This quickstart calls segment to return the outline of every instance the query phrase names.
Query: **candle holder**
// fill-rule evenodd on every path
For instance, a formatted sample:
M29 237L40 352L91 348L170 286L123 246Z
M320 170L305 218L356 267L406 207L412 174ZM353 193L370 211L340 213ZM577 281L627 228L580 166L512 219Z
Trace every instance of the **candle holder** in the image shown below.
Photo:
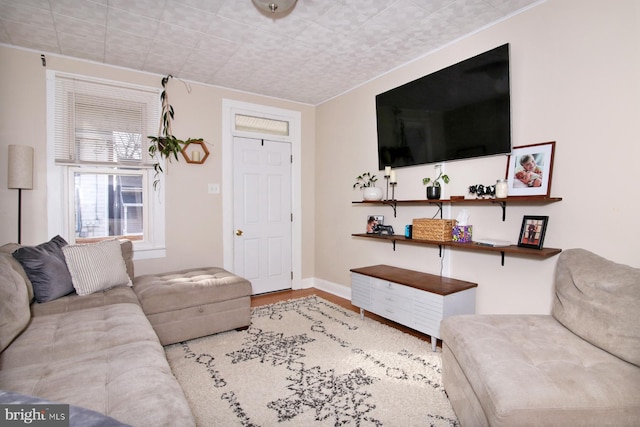
M395 187L397 184L397 182L392 182L388 184L391 185L392 192L392 196L391 200L394 201L395 201Z
M385 200L389 200L388 195L389 197L389 181L390 175L384 175L384 177L386 181L386 193Z

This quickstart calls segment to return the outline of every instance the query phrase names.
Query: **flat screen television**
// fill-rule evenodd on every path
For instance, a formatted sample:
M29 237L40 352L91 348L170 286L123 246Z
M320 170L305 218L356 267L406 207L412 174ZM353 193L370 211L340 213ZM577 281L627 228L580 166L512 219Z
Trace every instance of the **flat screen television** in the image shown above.
M511 149L509 57L509 45L505 44L376 96L376 106L379 170L386 166L401 167L509 153Z

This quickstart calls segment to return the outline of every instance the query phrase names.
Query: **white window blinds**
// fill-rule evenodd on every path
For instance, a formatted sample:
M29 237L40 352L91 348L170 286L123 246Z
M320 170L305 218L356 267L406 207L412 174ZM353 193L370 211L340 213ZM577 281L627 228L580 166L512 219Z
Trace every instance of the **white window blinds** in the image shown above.
M157 90L123 86L116 83L89 80L84 78L60 75L56 75L55 82L55 159L57 164L94 165L141 167L151 166L152 162L148 154L149 136L157 134L159 119L159 98Z

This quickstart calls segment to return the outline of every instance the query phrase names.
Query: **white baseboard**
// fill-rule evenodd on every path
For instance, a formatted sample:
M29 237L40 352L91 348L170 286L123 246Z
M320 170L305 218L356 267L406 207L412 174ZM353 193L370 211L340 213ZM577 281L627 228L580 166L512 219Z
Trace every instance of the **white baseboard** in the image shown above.
M347 286L316 278L308 278L302 280L300 289L316 288L316 289L327 292L347 300L351 300L351 288Z

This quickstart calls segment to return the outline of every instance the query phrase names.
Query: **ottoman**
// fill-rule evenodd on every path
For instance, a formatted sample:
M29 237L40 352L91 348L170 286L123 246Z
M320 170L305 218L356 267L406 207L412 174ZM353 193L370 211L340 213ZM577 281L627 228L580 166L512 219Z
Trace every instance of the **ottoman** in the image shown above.
M251 322L250 306L252 289L249 281L218 267L206 267L177 271L160 274L137 276L133 282L133 288L146 315L163 345L171 344L220 332L248 327Z

